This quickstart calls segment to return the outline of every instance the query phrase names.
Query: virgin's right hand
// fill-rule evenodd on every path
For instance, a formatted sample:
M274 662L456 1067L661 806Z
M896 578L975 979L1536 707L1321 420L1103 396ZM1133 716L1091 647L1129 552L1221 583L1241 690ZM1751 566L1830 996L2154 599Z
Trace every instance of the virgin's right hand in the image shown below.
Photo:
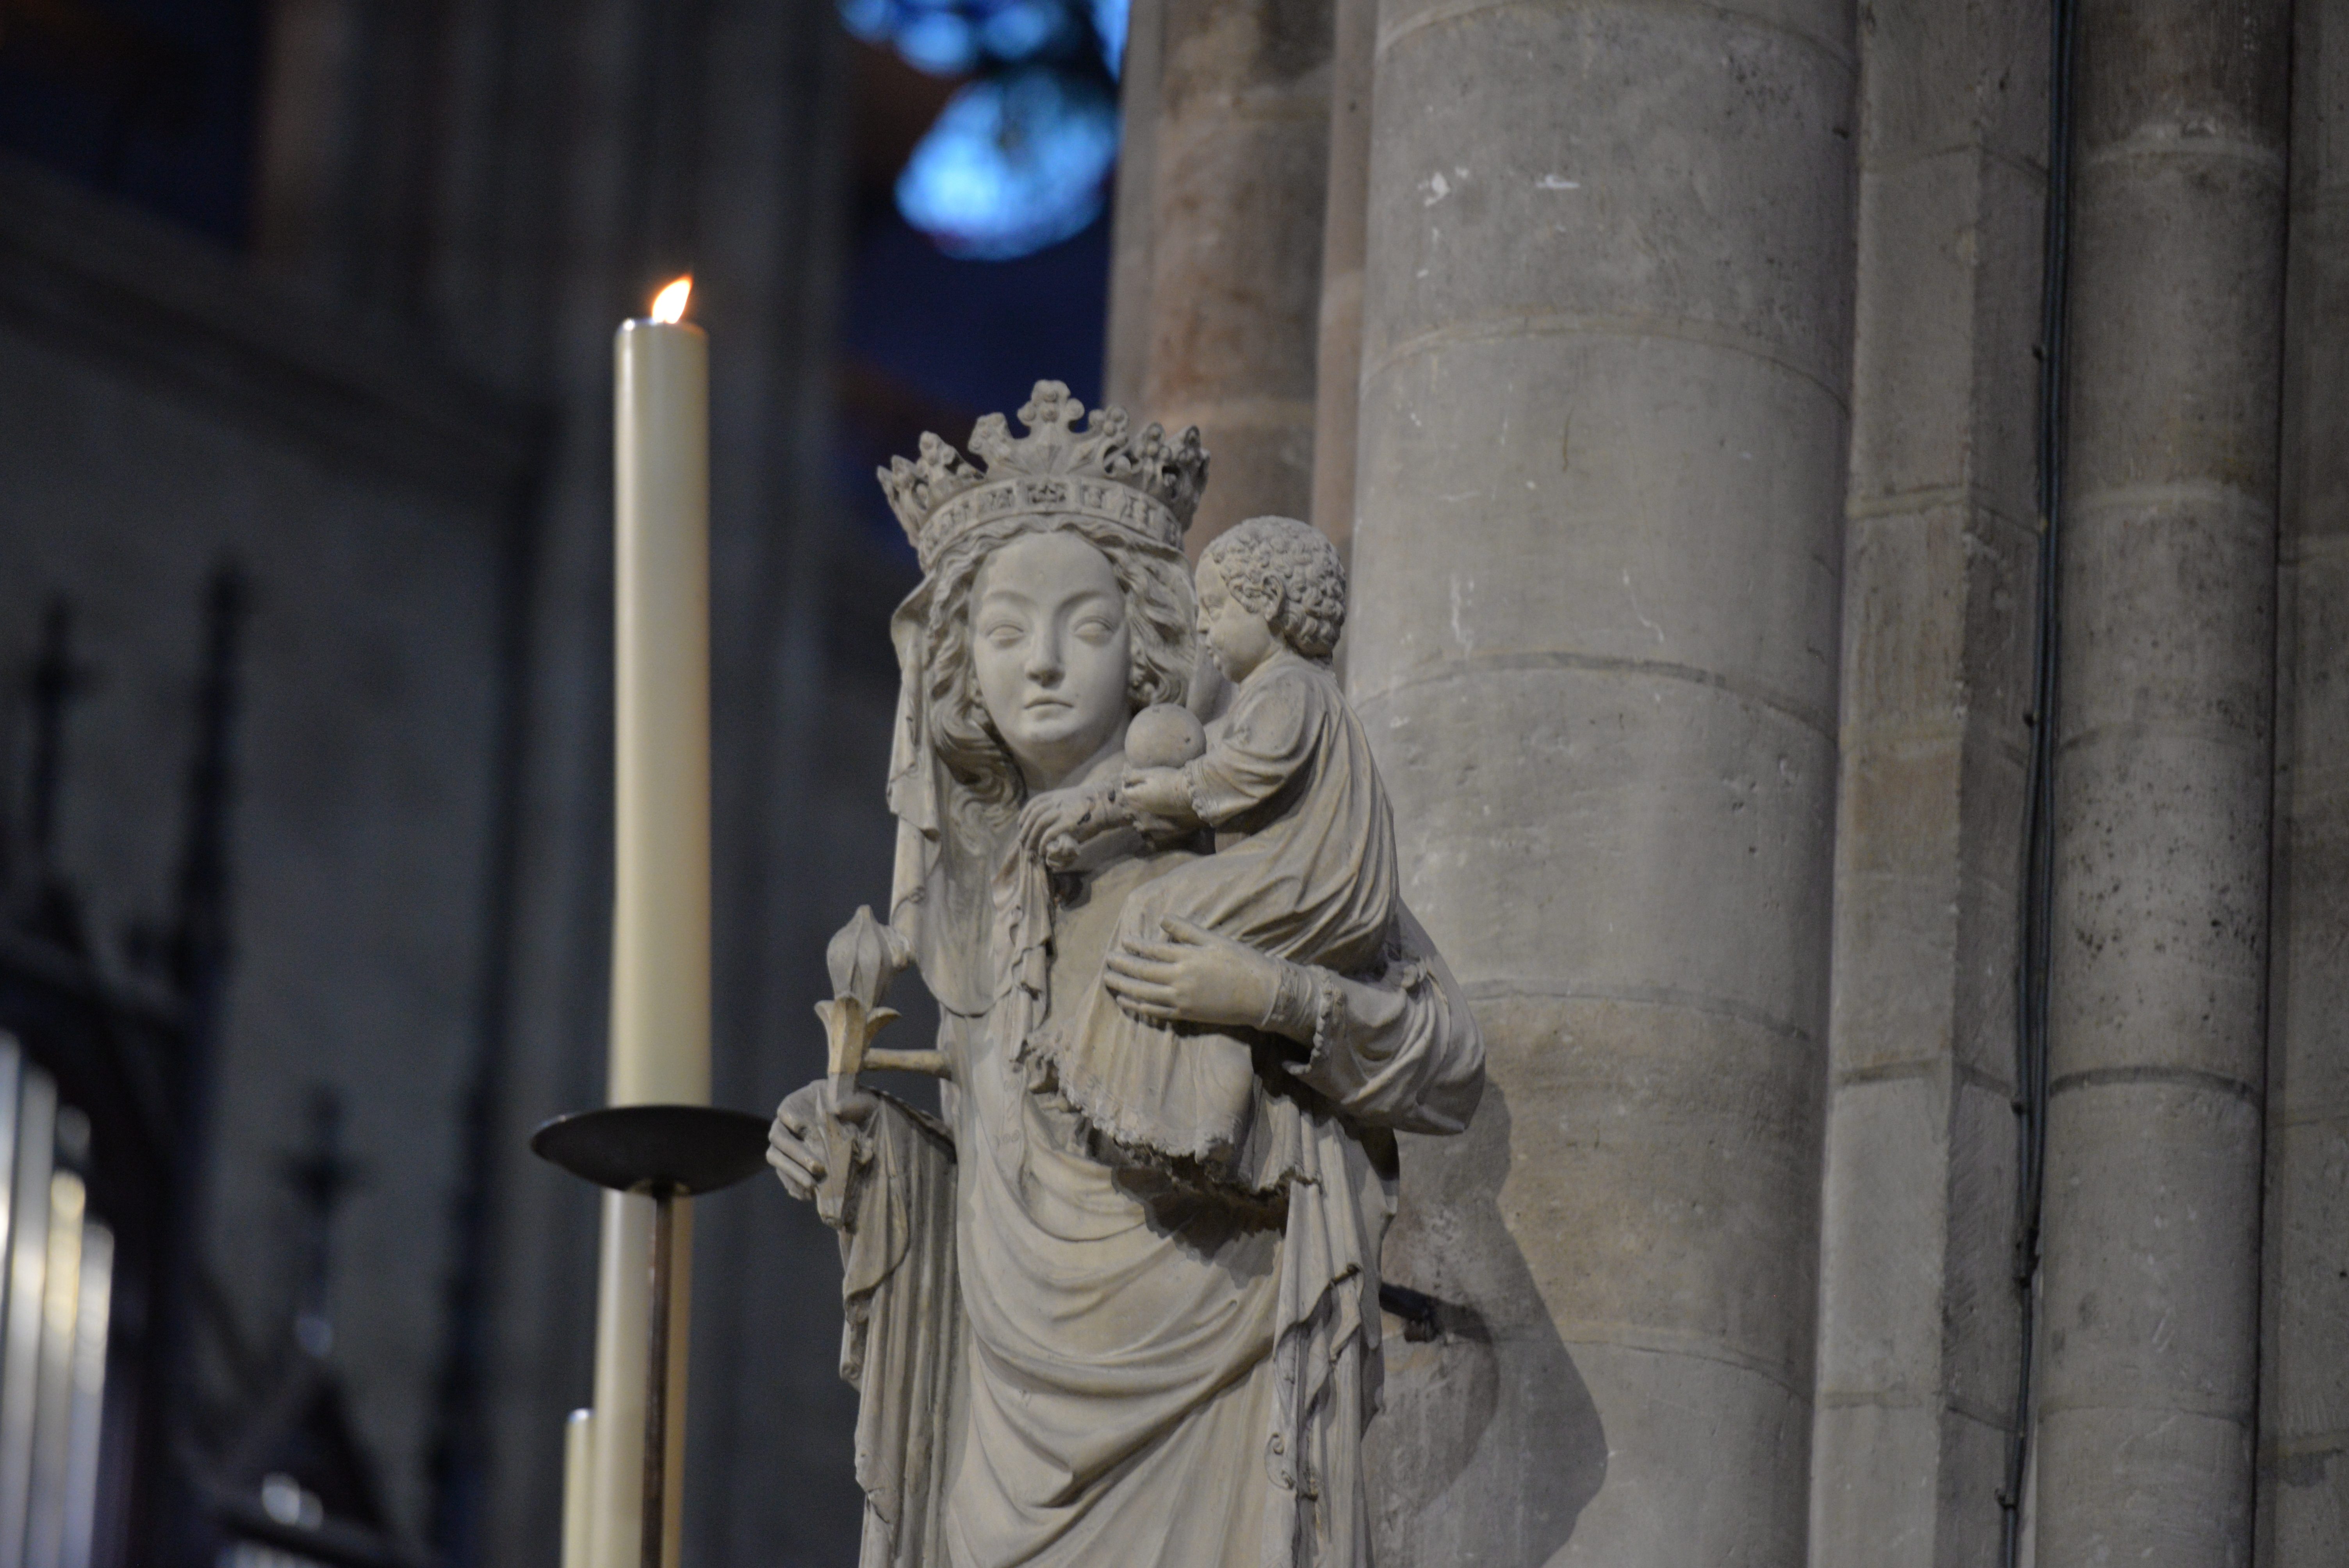
M770 1128L768 1161L789 1192L797 1199L812 1201L826 1172L825 1147L837 1140L829 1134L834 1127L854 1130L869 1119L876 1104L872 1095L859 1088L838 1096L829 1077L812 1081L788 1096L781 1103Z
M1021 814L1018 834L1022 852L1044 858L1060 870L1073 857L1074 848L1109 825L1105 801L1093 792L1079 788L1043 792L1031 799Z

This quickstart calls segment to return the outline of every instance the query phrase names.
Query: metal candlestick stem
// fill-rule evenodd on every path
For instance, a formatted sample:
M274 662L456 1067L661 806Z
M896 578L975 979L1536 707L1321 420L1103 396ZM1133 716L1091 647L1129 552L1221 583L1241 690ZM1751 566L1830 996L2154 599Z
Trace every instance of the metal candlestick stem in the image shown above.
M638 1105L604 1108L558 1118L541 1126L530 1140L534 1153L599 1187L652 1196L655 1205L649 1274L648 1346L641 1529L641 1568L663 1568L671 1283L675 1200L723 1189L751 1176L765 1164L768 1122L743 1112L697 1105Z

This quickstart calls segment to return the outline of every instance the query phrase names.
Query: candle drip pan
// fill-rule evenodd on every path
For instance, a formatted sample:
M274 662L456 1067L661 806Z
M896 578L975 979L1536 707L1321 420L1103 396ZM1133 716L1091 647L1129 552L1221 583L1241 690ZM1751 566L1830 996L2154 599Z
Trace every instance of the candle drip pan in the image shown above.
M530 1140L533 1152L589 1182L613 1190L691 1196L729 1187L756 1173L765 1163L769 1122L742 1111L702 1106L653 1104L601 1108L556 1118L541 1126Z

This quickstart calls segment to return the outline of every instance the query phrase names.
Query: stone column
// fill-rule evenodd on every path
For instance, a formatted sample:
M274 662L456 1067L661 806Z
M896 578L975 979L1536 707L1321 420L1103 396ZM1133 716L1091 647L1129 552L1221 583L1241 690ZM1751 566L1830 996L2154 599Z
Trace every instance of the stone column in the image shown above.
M2317 1568L2349 1561L2349 967L2341 957L2349 951L2349 147L2342 143L2343 105L2349 105L2349 14L2338 4L2295 6L2291 195L2283 407L2276 812L2267 1112L2258 1559L2263 1568Z
M2038 547L2034 435L2044 222L2048 28L2044 0L1951 6L1940 0L1876 0L1863 46L1852 441L1845 559L1841 754L1810 1561L1817 1568L1915 1568L1996 1563L2021 1307L2011 1282L2018 1135L2013 1113L2019 846L2023 842Z
M1112 214L1111 274L1103 382L1104 401L1143 418L1141 405L1152 330L1152 223L1154 197L1154 180L1164 25L1164 0L1130 0L1127 41L1120 76L1121 139Z
M1369 175L1370 114L1378 16L1378 0L1335 0L1328 174L1322 247L1310 521L1345 550L1353 532L1364 260Z
M1404 1212L1384 1254L1390 1278L1451 1303L1444 1341L1396 1346L1372 1480L1381 1561L1651 1568L1801 1563L1806 1508L1826 998L1851 265L1854 13L1846 0L1605 5L1387 0L1380 20L1373 101L1350 678L1393 797L1406 892L1476 1003L1490 1050L1490 1088L1473 1131L1451 1142L1406 1140Z
M1193 551L1241 518L1271 511L1303 518L1310 507L1318 300L1330 108L1330 0L1162 0L1158 115L1148 156L1152 189L1150 333L1137 414L1174 428L1196 423L1213 457L1212 480L1188 541Z
M2053 967L2035 1561L2046 1564L2240 1565L2250 1556L2264 1041L2287 5L2282 0L2089 0L2079 15L2068 503L2063 540Z

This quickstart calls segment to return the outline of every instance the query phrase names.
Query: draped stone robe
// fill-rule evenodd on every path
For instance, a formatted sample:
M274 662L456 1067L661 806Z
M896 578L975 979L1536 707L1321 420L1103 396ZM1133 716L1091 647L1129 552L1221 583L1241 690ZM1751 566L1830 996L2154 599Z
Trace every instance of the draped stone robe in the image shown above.
M842 1371L861 1391L856 1472L867 1496L864 1568L1001 1568L1115 1563L1123 1568L1354 1568L1370 1561L1359 1443L1380 1387L1378 1257L1395 1196L1395 1131L1460 1131L1482 1090L1482 1041L1454 982L1415 921L1399 910L1395 940L1364 974L1322 975L1318 1037L1286 1064L1281 1090L1302 1119L1301 1174L1280 1201L1261 1203L1185 1187L1098 1146L1063 1102L1032 1089L986 1014L952 1006L990 991L940 974L941 1047L952 1066L940 1123L890 1100L858 1136L868 1160L843 1229L846 1317ZM1094 976L1123 894L1183 858L1143 855L1110 862L1057 918L1050 958L1053 996L1079 994ZM936 940L923 944L925 976L957 964Z

